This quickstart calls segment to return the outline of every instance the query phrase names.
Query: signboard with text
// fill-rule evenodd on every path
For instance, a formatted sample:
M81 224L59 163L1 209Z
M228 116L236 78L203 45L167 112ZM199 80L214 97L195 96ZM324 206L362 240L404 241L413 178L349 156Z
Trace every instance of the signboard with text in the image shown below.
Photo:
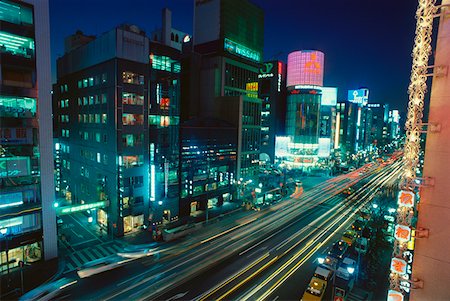
M30 157L4 157L0 159L0 178L17 177L30 175Z

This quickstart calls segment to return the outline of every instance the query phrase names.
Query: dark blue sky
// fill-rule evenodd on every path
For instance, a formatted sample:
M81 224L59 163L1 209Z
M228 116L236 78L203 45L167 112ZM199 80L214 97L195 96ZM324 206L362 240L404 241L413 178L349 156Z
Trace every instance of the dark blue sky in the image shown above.
M252 0L265 10L265 44L264 59L276 58L286 61L288 52L304 49L317 49L325 52L325 85L339 87L339 99L345 98L348 89L365 86L370 89L369 102L387 102L392 106L406 112L407 94L411 64L411 52L414 38L416 1L412 0L307 0ZM50 0L52 52L53 59L63 54L64 38L79 29L88 34L98 35L113 28L118 24L125 23L135 24L149 33L161 25L161 9L167 5L172 11L173 27L192 34L193 0Z

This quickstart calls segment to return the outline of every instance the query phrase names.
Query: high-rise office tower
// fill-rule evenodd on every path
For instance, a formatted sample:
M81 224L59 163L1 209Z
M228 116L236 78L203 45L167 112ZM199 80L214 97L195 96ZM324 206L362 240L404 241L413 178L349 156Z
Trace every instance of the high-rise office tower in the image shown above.
M165 222L178 216L178 162L179 82L180 64L178 60L179 51L166 45L157 42L151 43L145 33L135 26L122 25L94 39L87 37L80 38L78 33L68 39L80 41L84 40L84 44L66 49L64 56L58 59L58 71L54 97L55 134L57 139L58 193L64 199L57 210L59 214L89 210L93 221L119 237L131 232L150 222Z
M260 70L258 77L258 93L259 97L262 101L261 116L261 161L271 164L274 164L275 154L275 137L284 135L285 131L286 105L286 91L285 87L286 81L286 65L280 61L270 61L264 63Z
M43 259L47 260L57 256L56 221L53 205L54 197L52 143L50 56L48 1L26 1L0 0L0 7L0 251L0 273L9 273L18 267L21 261L30 264Z
M294 167L304 167L308 168L315 165L318 162L319 146L320 111L323 80L324 56L323 52L312 50L294 51L288 55L287 76L287 96L286 119L286 134L290 139L289 147L291 155L288 159L290 165Z
M204 116L212 116L223 119L237 126L236 139L238 156L236 178L253 178L259 171L259 161L261 132L261 101L258 97L257 84L263 46L264 16L263 10L247 0L215 0L209 1L195 0L193 47L195 52L201 55L201 63L198 71L199 77L199 82L197 86L199 90L199 104L193 98L189 115ZM233 112L236 116L229 114L228 108L233 108Z

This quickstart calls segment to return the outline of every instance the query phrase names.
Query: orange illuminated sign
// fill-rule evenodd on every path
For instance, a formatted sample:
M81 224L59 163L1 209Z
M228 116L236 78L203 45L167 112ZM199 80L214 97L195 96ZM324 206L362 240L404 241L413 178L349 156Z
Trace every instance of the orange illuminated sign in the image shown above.
M246 83L246 90L249 91L256 91L257 93L258 89L258 82L249 82L251 83Z
M305 65L305 70L310 73L316 74L320 74L321 72L321 65L317 57L317 53L313 52L312 52L310 56L310 61L306 62Z
M161 98L160 101L160 108L163 109L168 109L170 105L170 98Z
M391 265L390 270L391 268L391 271L399 274L402 275L406 274L407 269L407 265L406 261L403 260L398 258L392 258Z
M398 240L404 242L408 242L411 238L411 229L407 226L401 225L397 225L395 226L394 237Z
M404 300L404 296L400 292L393 290L389 290L388 292L388 296L387 301L402 301Z
M410 207L414 207L415 197L414 193L410 191L405 191L403 190L399 192L398 197L398 204L399 206Z

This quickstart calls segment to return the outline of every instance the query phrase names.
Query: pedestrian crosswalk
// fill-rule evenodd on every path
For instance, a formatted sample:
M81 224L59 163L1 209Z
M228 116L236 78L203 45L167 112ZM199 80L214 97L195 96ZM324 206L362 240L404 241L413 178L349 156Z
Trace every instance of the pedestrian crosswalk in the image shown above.
M122 242L118 241L114 241L112 242L108 242L98 245L97 245L77 251L70 254L66 255L65 260L65 273L73 271L80 267L84 264L88 262L115 254L119 252L123 251L124 246Z

